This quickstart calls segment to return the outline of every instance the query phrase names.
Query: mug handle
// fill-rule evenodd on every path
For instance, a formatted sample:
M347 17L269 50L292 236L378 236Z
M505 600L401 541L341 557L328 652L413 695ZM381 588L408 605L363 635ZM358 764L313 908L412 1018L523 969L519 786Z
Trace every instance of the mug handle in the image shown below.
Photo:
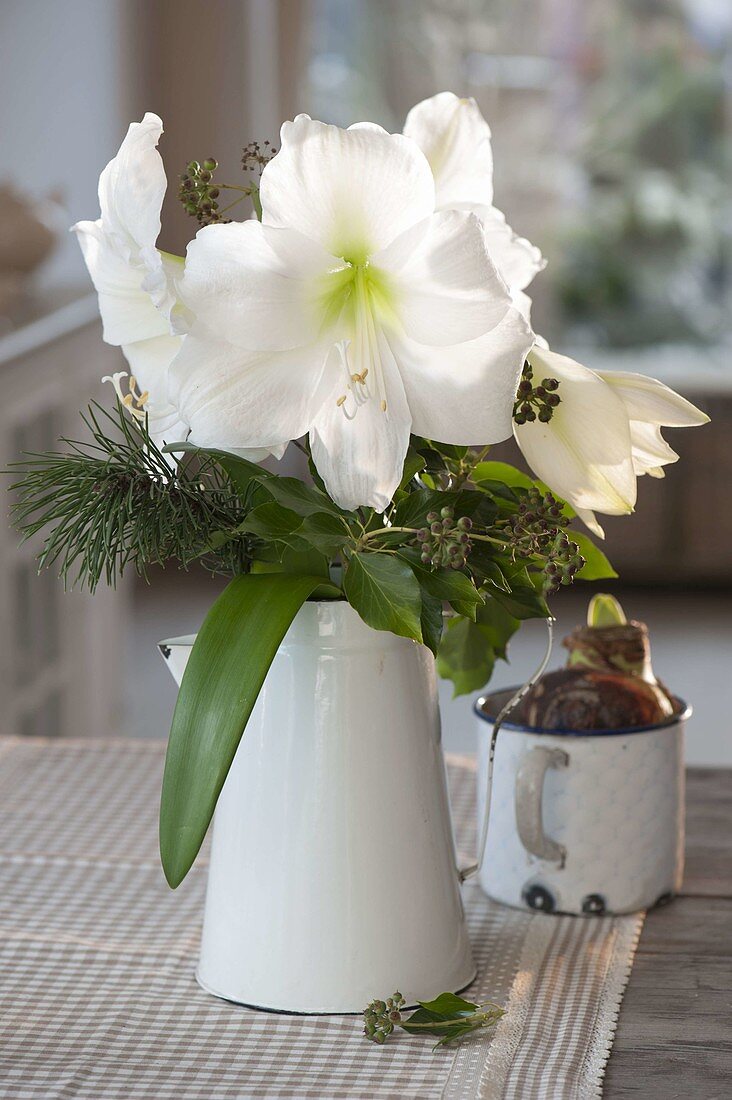
M566 858L566 849L544 833L542 808L544 780L548 768L566 767L569 762L569 755L561 749L535 746L523 758L516 774L515 791L515 811L518 834L525 849L531 854L543 860L556 863L563 868Z

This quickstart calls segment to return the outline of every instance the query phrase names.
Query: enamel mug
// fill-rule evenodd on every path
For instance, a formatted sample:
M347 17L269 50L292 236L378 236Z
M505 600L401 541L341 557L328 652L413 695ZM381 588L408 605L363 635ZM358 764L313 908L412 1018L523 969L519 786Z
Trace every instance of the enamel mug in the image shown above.
M550 731L502 721L496 740L487 837L480 873L481 887L491 898L511 906L579 915L632 912L669 901L681 886L684 855L684 725L691 711L679 700L676 714L656 726L604 731ZM475 709L478 719L478 821L483 821L488 790L490 749L494 718L513 693L510 689L478 700Z

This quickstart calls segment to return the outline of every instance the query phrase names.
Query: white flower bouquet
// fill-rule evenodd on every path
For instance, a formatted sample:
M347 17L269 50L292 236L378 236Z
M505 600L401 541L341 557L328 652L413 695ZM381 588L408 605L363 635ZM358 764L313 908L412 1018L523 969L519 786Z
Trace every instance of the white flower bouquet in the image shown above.
M527 286L545 264L538 249L515 233L493 204L491 134L475 102L443 92L413 108L400 135L363 122L344 130L301 115L282 126L279 148L247 146L244 184L219 183L216 160L192 161L181 178L180 198L201 227L181 258L157 249L166 178L157 147L163 124L153 113L133 125L99 181L100 218L74 226L98 295L106 342L120 346L132 372L113 375L118 408L87 413L91 442L25 462L17 514L24 533L46 532L41 561L92 587L122 571L176 558L184 567L197 560L233 578L199 632L182 686L171 734L161 813L161 851L168 881L177 886L192 865L273 655L305 600L346 600L369 627L410 638L435 652L439 671L462 693L483 687L522 619L549 616L547 599L562 584L615 575L605 557L577 523L602 536L596 513L619 515L634 511L637 476L663 477L663 467L677 459L659 429L703 424L708 417L660 382L632 373L597 373L553 351L532 331ZM280 476L257 464L266 455L280 458L291 444L308 456L309 480ZM490 446L513 435L536 478L488 457Z

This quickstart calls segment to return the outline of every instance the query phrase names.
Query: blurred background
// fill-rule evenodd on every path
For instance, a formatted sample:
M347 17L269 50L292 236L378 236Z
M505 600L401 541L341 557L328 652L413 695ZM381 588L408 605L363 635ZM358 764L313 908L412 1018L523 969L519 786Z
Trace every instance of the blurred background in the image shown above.
M713 417L703 431L667 433L681 460L662 482L643 477L635 516L607 521L607 551L623 579L610 585L631 615L650 625L656 673L695 706L688 744L692 764L731 764L732 592L732 173L732 5L729 0L375 0L67 0L0 0L0 463L3 467L23 451L53 448L59 435L79 432L77 409L101 395L99 377L124 366L116 350L102 344L96 302L69 224L98 215L98 173L117 150L129 122L151 109L163 116L166 132L160 146L169 181L160 247L181 253L196 228L175 199L177 177L190 158L217 157L223 178L234 178L243 146L252 139L277 141L279 123L301 111L343 125L366 118L398 131L411 104L444 88L477 99L494 132L496 202L516 230L540 246L549 264L533 285L535 327L558 349L593 367L646 371L676 387ZM53 575L36 576L33 556L4 522L0 524L1 732L29 736L166 736L176 692L153 646L160 639L195 631L221 585L207 576L160 569L147 585L129 576L116 592L66 593ZM537 662L543 646L542 624L530 624L513 643L510 662L493 676L496 687L520 682ZM447 691L443 718L448 749L473 751L471 699L450 704ZM555 600L560 635L583 617L591 587L578 585ZM519 461L510 443L495 455Z

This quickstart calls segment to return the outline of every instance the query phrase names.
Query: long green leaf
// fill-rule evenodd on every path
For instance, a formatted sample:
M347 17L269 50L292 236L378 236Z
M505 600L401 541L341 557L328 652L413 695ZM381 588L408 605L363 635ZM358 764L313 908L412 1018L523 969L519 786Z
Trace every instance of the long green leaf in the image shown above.
M167 750L160 811L160 851L166 878L172 889L182 882L196 858L213 814L216 802L262 685L278 647L300 607L323 582L323 578L287 574L243 575L232 580L208 613L191 652L179 692Z

